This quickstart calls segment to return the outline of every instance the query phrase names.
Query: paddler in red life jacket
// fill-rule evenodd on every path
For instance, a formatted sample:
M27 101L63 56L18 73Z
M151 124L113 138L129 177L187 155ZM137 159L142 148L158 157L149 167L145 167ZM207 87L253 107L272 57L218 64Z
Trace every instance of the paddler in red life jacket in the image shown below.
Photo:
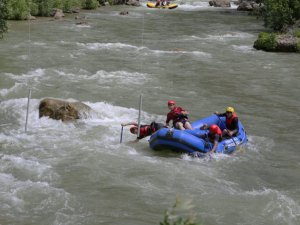
M158 130L164 127L165 126L161 123L152 122L150 125L141 125L140 128L140 133L139 137L137 137L138 140L146 137L151 135L157 131ZM130 128L130 132L133 134L137 135L138 133L138 124L135 122L131 122L126 124L121 124L121 126L133 125Z
M210 153L214 153L216 150L220 141L222 141L222 132L218 125L212 124L214 125L209 126L206 124L199 128L203 130L205 129L209 129L208 136L207 134L209 142L211 142L213 145L212 150L211 148ZM200 137L204 139L206 138L206 135L204 135Z
M192 126L191 125L188 120L188 116L189 112L182 108L176 106L176 102L172 100L169 100L168 103L168 107L171 111L167 114L166 125L167 126L169 126L169 123L172 119L173 123L173 126L178 129L183 130L188 129L193 130Z
M215 112L216 115L220 117L226 117L226 129L223 130L223 137L227 138L229 137L233 137L237 135L239 129L238 124L238 118L233 107L227 107L226 110L226 112L222 114L220 114L217 112Z

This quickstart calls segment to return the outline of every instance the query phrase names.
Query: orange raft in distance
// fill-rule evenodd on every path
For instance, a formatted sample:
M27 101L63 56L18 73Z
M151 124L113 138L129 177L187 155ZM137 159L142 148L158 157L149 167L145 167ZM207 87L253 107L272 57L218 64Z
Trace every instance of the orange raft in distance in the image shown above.
M156 6L156 3L151 2L147 2L147 7L152 8L167 9L174 9L178 7L178 4L169 4L161 6L162 5Z

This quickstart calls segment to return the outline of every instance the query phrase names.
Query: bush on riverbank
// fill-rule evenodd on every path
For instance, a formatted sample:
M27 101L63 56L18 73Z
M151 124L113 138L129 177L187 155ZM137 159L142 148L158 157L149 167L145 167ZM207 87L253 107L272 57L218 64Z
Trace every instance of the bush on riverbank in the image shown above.
M6 19L21 20L26 19L29 15L34 16L50 16L53 9L61 9L65 12L69 12L76 8L89 9L93 9L97 8L100 4L103 5L105 0L4 0L8 2L4 5L8 12Z
M254 44L254 48L259 49L257 50L273 51L275 50L277 46L276 41L276 35L273 33L261 32L263 33L260 33L258 38L255 42Z
M7 12L8 14L7 10L6 3L7 0L2 0L0 3L0 38L3 38L3 33L7 31L7 24L5 19L7 18Z
M268 33L264 32L260 34L258 38L254 44L254 48L261 50L269 51L292 52L300 52L300 44L299 31L294 30L299 28L300 15L300 0L284 0L286 1L278 0L262 0L263 6L260 10L259 15L261 15L265 22L265 26L273 29L276 33Z
M271 51L274 52L300 52L300 31L297 31L296 34L282 33L270 33L264 32L260 33L258 39L255 41L254 46L257 50Z
M282 31L286 30L289 26L293 25L296 21L300 19L300 0L263 0L262 16L264 20L266 26L271 28L275 30L276 31Z

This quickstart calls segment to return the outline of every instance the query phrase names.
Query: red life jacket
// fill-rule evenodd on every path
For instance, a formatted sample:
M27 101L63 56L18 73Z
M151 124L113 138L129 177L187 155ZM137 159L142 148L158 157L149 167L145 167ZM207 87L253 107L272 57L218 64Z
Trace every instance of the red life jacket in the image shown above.
M223 140L222 139L222 132L220 128L218 126L217 132L211 133L213 132L209 132L208 135L210 141L213 142L215 141L215 138L217 134L219 137L219 141Z
M143 125L141 126L140 127L140 134L138 138L141 139L145 137L150 135L156 131L154 127L154 126L147 125Z
M227 118L226 116L226 125L227 129L232 130L233 130L232 127L232 123L235 118L237 118L236 112L235 114L234 112L230 118Z
M182 111L186 111L182 108L180 107L176 107L168 113L166 122L168 123L171 119L173 122L173 124L175 124L182 119L187 119L187 116L182 115Z

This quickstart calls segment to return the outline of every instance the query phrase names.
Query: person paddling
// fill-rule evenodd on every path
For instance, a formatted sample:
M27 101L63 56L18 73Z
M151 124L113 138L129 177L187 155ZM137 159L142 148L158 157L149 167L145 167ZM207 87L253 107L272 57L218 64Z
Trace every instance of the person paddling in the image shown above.
M238 118L233 107L227 107L226 110L226 112L221 114L217 112L215 112L216 115L220 117L226 117L226 127L223 131L222 135L226 138L226 137L228 138L235 137L237 134L239 129L238 124Z
M146 137L151 135L160 129L164 127L165 126L161 123L152 122L151 124L147 125L141 125L140 128L140 134L138 138L137 136L137 140L142 139ZM124 124L126 123L121 124L122 127L130 125L133 125L130 128L130 132L133 134L137 135L138 133L138 124L135 122L131 122Z
M167 4L167 7L170 3L170 1L166 0L156 0L156 4L155 7L162 6L166 6Z
M222 132L218 125L212 124L214 125L209 126L206 124L205 124L199 129L204 130L209 129L209 131L207 135L209 142L213 144L213 146L211 150L210 151L211 154L215 153L216 150L218 146L219 142L223 141L222 140ZM201 138L205 139L206 137L205 133L204 135L201 136Z
M167 114L166 125L168 127L171 120L173 121L173 126L178 129L182 130L189 129L189 130L193 130L192 126L191 125L188 120L188 118L189 112L182 108L178 106L176 106L176 102L172 100L169 100L168 103L168 107L170 110L171 111Z

